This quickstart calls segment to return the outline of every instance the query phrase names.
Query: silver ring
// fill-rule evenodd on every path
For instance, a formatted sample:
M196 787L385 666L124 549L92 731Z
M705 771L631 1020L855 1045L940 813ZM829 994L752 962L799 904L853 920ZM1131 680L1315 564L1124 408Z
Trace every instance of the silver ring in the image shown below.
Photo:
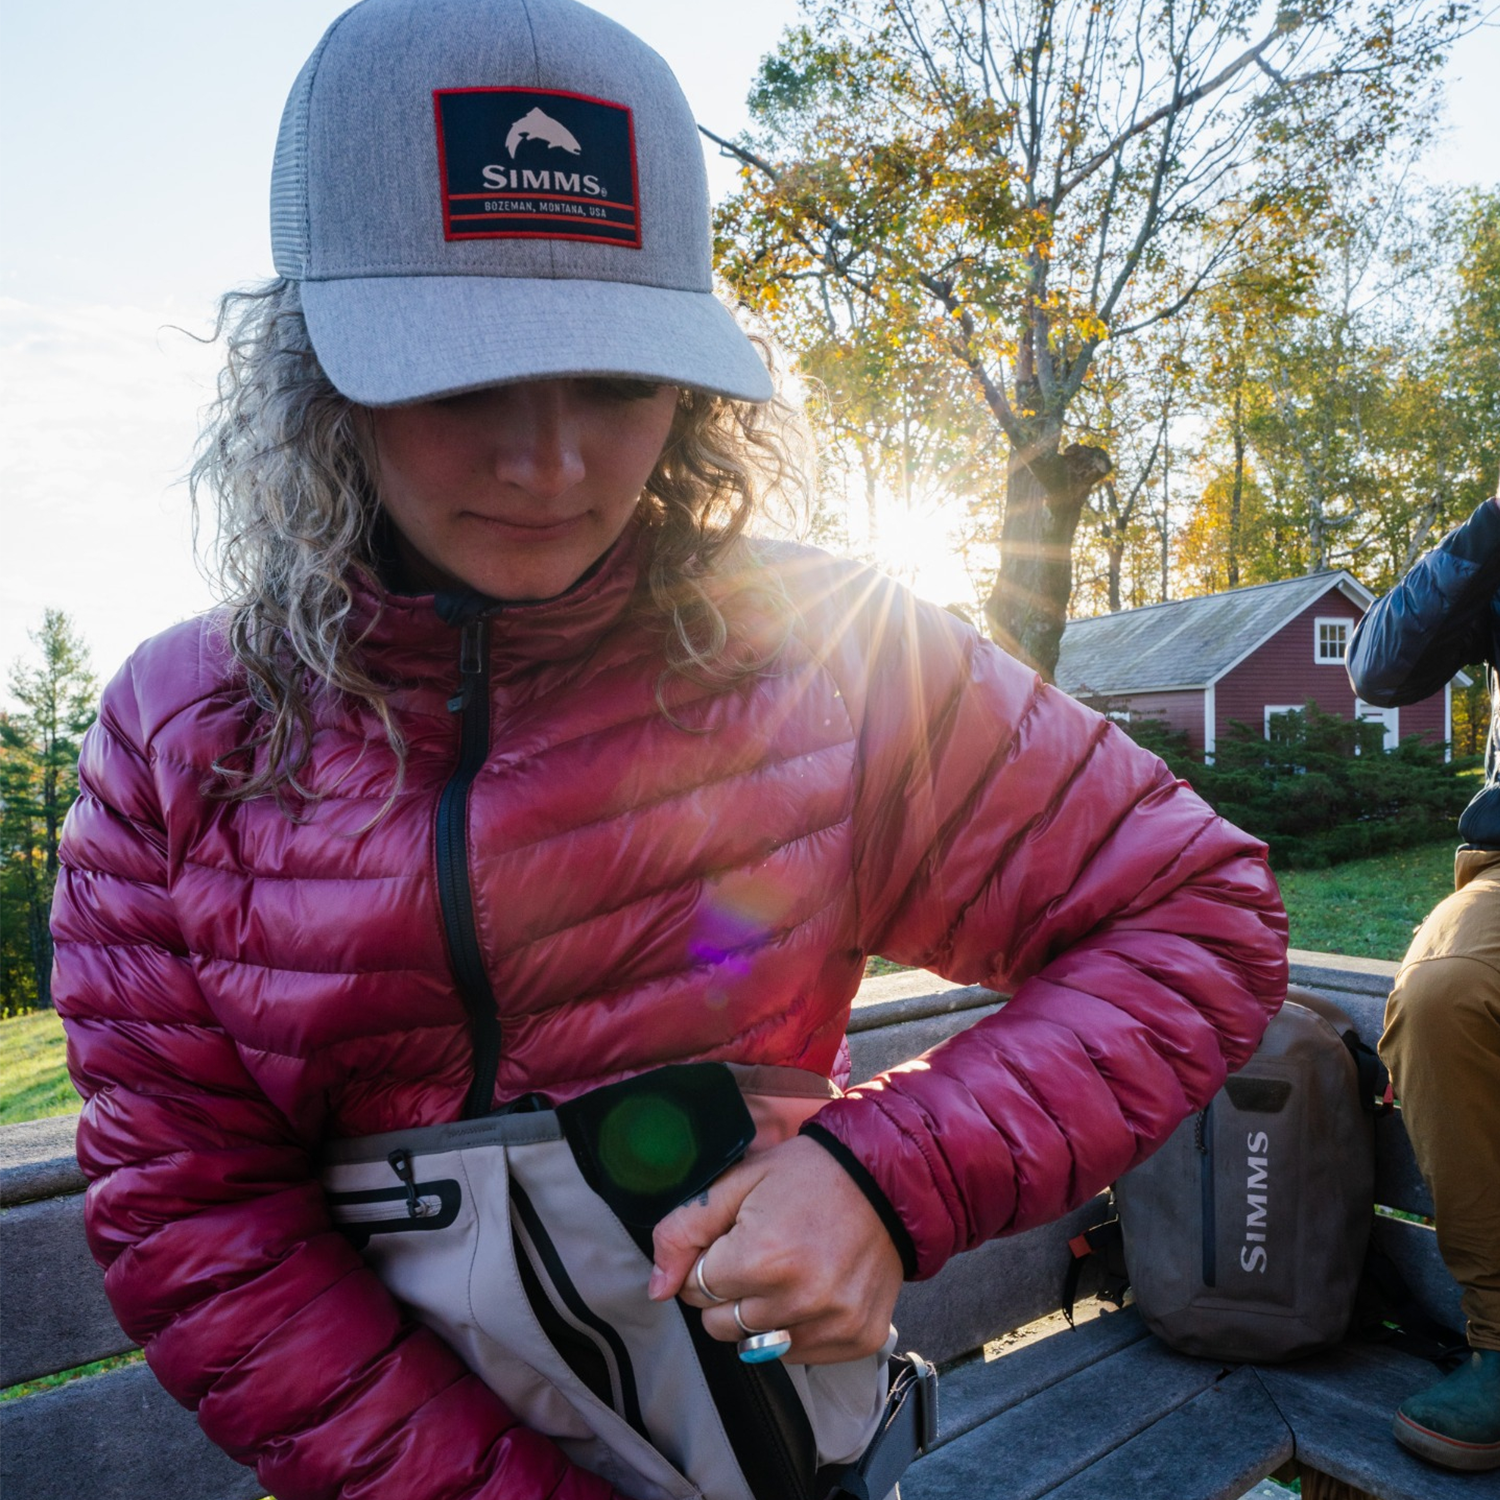
M747 1340L763 1336L768 1331L752 1329L745 1323L742 1316L741 1309L743 1299L735 1300L732 1311L734 1318L741 1332Z
M703 1272L703 1267L708 1251L704 1250L700 1255L695 1263L693 1275L700 1293L711 1303L717 1305L724 1304L728 1299L714 1294L707 1284Z

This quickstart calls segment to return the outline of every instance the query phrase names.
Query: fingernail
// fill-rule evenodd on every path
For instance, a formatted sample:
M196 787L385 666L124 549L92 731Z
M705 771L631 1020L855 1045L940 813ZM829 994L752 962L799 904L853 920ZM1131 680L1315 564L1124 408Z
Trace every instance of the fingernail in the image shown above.
M668 1279L665 1273L654 1265L648 1284L648 1300L660 1300L663 1296L668 1285Z

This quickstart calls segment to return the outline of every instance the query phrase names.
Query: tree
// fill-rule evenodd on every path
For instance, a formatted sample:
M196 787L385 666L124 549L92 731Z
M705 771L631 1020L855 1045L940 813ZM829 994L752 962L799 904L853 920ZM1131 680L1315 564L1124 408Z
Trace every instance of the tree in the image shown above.
M98 691L84 646L64 611L47 609L40 629L30 634L40 659L14 663L8 687L19 708L0 716L0 907L5 934L0 954L1 1004L6 1012L51 1005L52 944L49 927L50 905L58 868L58 846L64 817L77 795L77 763L82 734L94 718Z
M1073 440L1071 414L1101 349L1176 315L1231 268L1252 228L1321 193L1330 178L1377 153L1421 104L1448 41L1469 14L1462 0L1379 0L1367 6L1283 9L1267 20L1251 0L1160 0L1135 6L1108 0L807 0L809 17L764 64L751 101L756 129L736 143L711 135L743 165L742 188L719 211L720 269L743 301L760 310L805 309L809 327L842 299L860 306L848 335L885 340L961 370L972 399L1009 445L999 576L985 608L995 639L1052 674L1071 592L1073 544L1088 496L1113 470L1112 456L1095 443Z
M1433 541L1491 491L1500 422L1500 356L1492 330L1500 313L1500 194L1439 195L1424 200L1396 177L1367 184L1302 227L1295 240L1305 274L1290 281L1240 280L1231 297L1210 296L1194 332L1206 351L1198 361L1207 438L1203 462L1204 485L1185 535L1182 560L1192 586L1204 592L1326 567L1350 567L1376 591L1385 591Z
M1105 345L1095 360L1095 379L1082 390L1074 415L1075 428L1087 439L1111 455L1114 468L1090 496L1080 520L1072 614L1080 616L1162 601L1157 505L1159 495L1165 490L1171 454L1173 420L1181 415L1188 395L1189 368L1176 332L1163 325L1128 346Z

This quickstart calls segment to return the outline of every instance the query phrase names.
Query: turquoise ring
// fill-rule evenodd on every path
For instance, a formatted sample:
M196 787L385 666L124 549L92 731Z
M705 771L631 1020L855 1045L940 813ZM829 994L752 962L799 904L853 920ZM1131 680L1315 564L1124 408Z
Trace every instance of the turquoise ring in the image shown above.
M740 1340L737 1346L739 1359L748 1364L758 1364L780 1360L789 1351L792 1341L790 1333L782 1328L752 1334Z

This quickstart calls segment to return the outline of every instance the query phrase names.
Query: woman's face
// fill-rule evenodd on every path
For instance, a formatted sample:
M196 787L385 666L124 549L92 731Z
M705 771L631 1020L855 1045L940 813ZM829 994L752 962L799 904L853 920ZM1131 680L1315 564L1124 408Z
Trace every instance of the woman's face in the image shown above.
M493 597L510 600L544 599L563 593L613 544L626 526L669 435L678 394L674 387L604 379L553 379L496 387L407 406L371 409L379 498L395 526L402 560L417 586L436 589L459 582Z

